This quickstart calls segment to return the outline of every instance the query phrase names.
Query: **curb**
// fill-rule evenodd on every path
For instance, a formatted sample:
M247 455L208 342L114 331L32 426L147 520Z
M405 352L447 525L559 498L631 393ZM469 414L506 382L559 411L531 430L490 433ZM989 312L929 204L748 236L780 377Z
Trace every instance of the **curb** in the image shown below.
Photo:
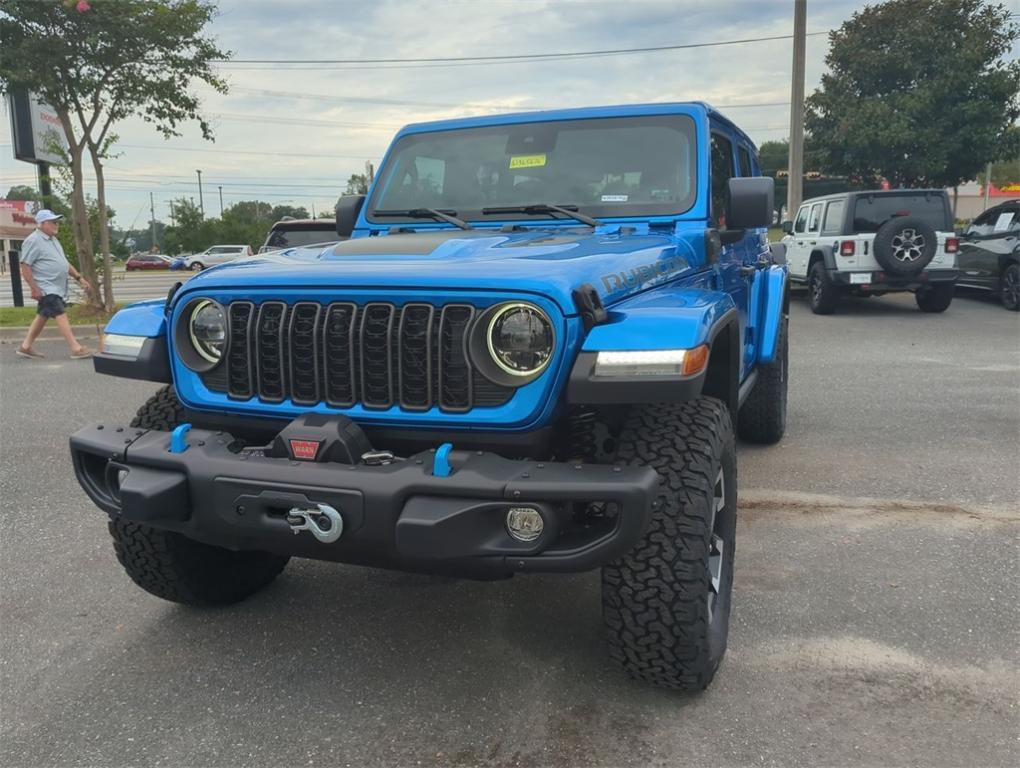
M29 326L0 327L0 344L23 341ZM73 325L72 332L80 339L98 339L97 325ZM63 338L57 329L48 325L37 339L41 341L63 340Z

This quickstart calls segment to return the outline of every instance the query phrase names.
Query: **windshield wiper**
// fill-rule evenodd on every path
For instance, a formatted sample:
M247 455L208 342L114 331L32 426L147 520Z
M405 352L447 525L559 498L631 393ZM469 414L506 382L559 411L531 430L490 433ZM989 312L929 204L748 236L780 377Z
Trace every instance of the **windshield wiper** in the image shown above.
M428 208L415 208L417 209L399 210L376 210L371 212L370 216L389 217L430 218L446 222L454 225L464 230L470 230L474 228L468 223L456 217L456 211L448 210L440 210Z
M578 212L578 205L571 205L531 204L532 205L481 208L482 215L492 215L516 213L522 213L533 215L558 213L567 216L587 225L594 227L600 226L603 222Z

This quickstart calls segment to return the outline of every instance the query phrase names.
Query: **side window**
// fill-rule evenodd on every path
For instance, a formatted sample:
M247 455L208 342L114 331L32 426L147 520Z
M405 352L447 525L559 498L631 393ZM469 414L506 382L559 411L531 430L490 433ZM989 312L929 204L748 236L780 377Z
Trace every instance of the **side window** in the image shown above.
M809 208L808 206L802 206L799 210L794 226L794 231L797 233L803 233L806 231L808 218Z
M992 234L998 217L999 211L993 209L982 214L975 219L970 225L967 230L968 234L979 236L986 236Z
M820 203L816 203L811 207L809 219L808 230L810 232L818 232L820 228L822 208L824 206Z
M726 220L726 205L728 194L728 180L734 176L732 142L723 135L713 132L711 138L711 214L714 225L720 229L725 228Z
M841 233L845 203L843 200L837 200L828 203L825 213L822 228L822 233L827 234L837 234Z
M748 177L753 175L751 159L750 153L747 148L743 146L738 146L738 152L740 168L740 176L744 177Z

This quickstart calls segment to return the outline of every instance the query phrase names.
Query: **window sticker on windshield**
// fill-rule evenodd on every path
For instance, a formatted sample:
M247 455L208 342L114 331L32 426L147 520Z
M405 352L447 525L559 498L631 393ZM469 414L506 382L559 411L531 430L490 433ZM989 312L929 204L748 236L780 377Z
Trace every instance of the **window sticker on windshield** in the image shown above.
M533 154L531 155L525 155L511 156L509 162L509 169L515 169L541 167L546 166L546 154Z
M629 199L629 195L611 194L605 194L601 196L601 202L627 202Z

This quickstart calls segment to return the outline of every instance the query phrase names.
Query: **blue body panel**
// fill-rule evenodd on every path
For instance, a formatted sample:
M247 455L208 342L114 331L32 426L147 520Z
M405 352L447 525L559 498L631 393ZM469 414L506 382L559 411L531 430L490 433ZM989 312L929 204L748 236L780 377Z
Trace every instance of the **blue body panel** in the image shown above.
M166 320L164 314L165 301L160 299L135 303L122 309L115 314L107 324L105 328L105 333L119 334L133 336L158 337L164 334L166 330Z
M710 133L724 133L734 142L754 148L749 138L707 104L687 103L622 106L472 118L406 126L393 141L409 134L524 122L665 114L687 114L695 123L697 195L691 208L675 216L606 217L594 231L571 220L523 217L517 221L473 221L474 230L461 232L444 223L422 220L413 224L414 235L391 233L391 226L367 221L364 206L350 240L335 246L292 249L219 265L196 275L177 293L169 322L163 319L163 301L147 302L124 309L108 324L108 332L152 336L164 334L188 299L201 295L221 301L244 300L391 302L471 303L480 310L502 301L525 299L541 306L553 321L556 345L552 361L541 377L522 387L502 406L476 407L469 413L367 409L359 404L349 409L233 399L210 389L179 361L170 338L173 377L180 399L193 410L290 419L308 411L342 413L366 425L497 431L528 431L552 422L573 363L579 351L690 348L709 341L718 322L738 317L742 348L740 381L757 365L774 359L785 288L785 267L758 269L749 277L747 267L768 256L767 230L749 230L741 241L724 247L716 263L707 264L705 237L710 224ZM585 334L573 294L585 283L595 288L609 313L609 321ZM384 159L375 185L386 184L391 148Z

